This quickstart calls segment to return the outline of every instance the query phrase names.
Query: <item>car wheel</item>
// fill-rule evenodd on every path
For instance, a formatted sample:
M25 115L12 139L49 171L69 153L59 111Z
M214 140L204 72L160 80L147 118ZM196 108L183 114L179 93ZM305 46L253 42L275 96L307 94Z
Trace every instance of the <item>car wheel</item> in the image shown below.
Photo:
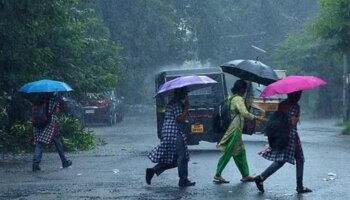
M117 114L115 112L113 115L113 124L115 125L117 122Z
M123 116L120 112L118 115L117 113L117 122L121 122L123 120Z
M116 124L117 120L117 115L114 113L115 114L111 113L109 117L109 123L108 121L109 126L112 126Z
M108 125L111 126L113 125L113 116L110 112L110 114L108 118Z

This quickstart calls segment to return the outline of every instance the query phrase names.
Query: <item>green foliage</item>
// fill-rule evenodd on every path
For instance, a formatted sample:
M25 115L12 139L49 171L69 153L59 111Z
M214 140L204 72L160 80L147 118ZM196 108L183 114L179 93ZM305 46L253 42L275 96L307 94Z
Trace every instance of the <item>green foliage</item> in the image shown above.
M78 1L74 2L66 1L61 5L54 8L57 15L49 16L49 23L45 30L43 35L37 43L38 47L43 46L49 48L52 55L46 64L49 71L45 72L54 78L68 82L74 89L77 93L95 90L102 90L115 87L117 79L117 59L116 55L118 48L115 48L114 44L108 40L109 35L102 22L95 10L88 7L85 1L82 2Z
M146 1L140 0L106 0L100 1L101 11L105 22L109 28L112 40L123 47L120 51L123 77L119 77L118 87L129 103L140 103L140 99L153 101L150 95L145 97L144 93L154 94L153 82L154 74L161 69L180 66L187 60L197 60L203 63L209 62L213 67L233 59L254 59L261 54L250 46L256 45L270 52L288 31L299 28L308 16L316 10L315 0L272 1L264 2L260 0L244 1L218 0L214 1L192 0L150 0ZM265 55L260 56L263 61L268 59Z
M317 62L319 55L317 50L319 49L320 43L313 35L308 32L303 32L301 33L289 34L283 42L277 45L277 47L273 53L272 57L279 66L283 66L283 69L287 70L291 74L305 73L306 69L303 67L307 67L314 62ZM311 65L309 69L312 69Z
M109 40L109 30L105 27L100 14L93 8L98 8L98 4L93 1L67 0L42 0L34 1L26 0L20 1L4 0L0 2L0 68L2 73L0 75L0 98L5 99L10 99L14 97L21 85L27 82L42 79L52 79L61 80L66 82L73 87L75 96L79 96L88 91L97 91L110 89L116 87L119 70L119 59L118 52L120 47ZM6 108L6 113L19 108L19 104L15 105L9 100L1 102L1 107ZM9 120L8 126L10 127L15 122L24 118L19 114L15 115L11 114Z
M320 4L320 9L319 13L316 17L313 22L312 27L316 34L321 38L333 41L334 45L342 51L345 52L349 52L350 50L350 1L346 0L319 0Z
M344 123L343 124L342 126L345 128L342 130L342 134L349 135L350 135L350 121L348 121Z
M312 21L310 26L314 33L320 38L326 41L330 44L330 49L334 52L341 53L345 55L349 56L350 50L350 11L349 13L350 5L350 1L346 0L320 0L320 10L317 16ZM343 94L336 98L339 102L340 97L344 95L345 98L348 98L348 93L349 89L347 85L343 82ZM349 110L346 102L350 99L343 99L342 102L345 107L340 109L340 114L343 109L347 113L349 112ZM346 56L344 56L343 72L347 71L348 65L349 65L346 60ZM345 76L349 76L345 73L342 78L338 75L338 80L343 79L345 83ZM347 120L349 114L344 114L343 118Z
M93 148L98 144L103 144L103 141L97 140L92 130L90 130L82 126L78 120L70 116L63 116L65 115L59 117L59 130L61 135L62 135L65 151L72 151L89 150ZM33 152L33 134L30 120L25 122L18 122L13 125L9 131L0 131L0 151L5 152ZM45 148L47 148L52 151L55 151L54 145L51 145Z
M341 95L341 89L335 89L337 88L341 88L341 66L339 63L339 59L340 55L332 49L331 45L317 38L316 37L311 29L307 27L305 30L297 33L289 34L283 42L279 44L273 53L272 58L282 69L286 69L288 74L316 75L321 77L327 81L327 87L320 87L317 94L315 90L307 92L303 95L302 101L304 110L308 113L314 113L315 116L323 116L336 115L341 112L340 99Z
M121 63L123 76L119 77L118 88L121 94L131 103L141 103L139 99L151 99L153 96L145 96L145 90L151 95L154 89L152 86L154 72L158 70L160 66L177 63L176 64L182 63L184 60L193 58L193 53L190 48L191 39L189 40L185 29L181 29L182 19L178 14L178 11L174 9L173 5L170 1L150 0L146 1L142 0L121 0L117 1L111 0L100 1L102 15L105 22L109 28L111 35L111 39L123 47L120 51L122 58ZM148 82L151 78L152 82Z
M265 1L255 0L247 1L241 0L235 1L225 0L209 1L195 0L191 1L181 0L175 3L179 11L179 15L185 19L187 29L190 30L194 40L194 49L199 60L204 61L208 60L214 64L221 64L227 61L235 59L254 59L258 56L263 60L269 61L266 55L253 49L250 45L256 45L270 52L274 49L276 44L282 40L285 34L292 30L300 28L304 22L307 16L311 15L316 10L316 6L313 0L275 1Z
M0 4L0 68L2 72L0 76L0 101L1 113L0 132L1 136L0 143L0 149L8 151L27 151L31 149L32 130L27 121L30 103L17 93L20 86L27 82L45 78L65 81L74 88L74 94L78 96L87 91L95 91L108 89L116 87L118 72L118 52L120 47L109 40L109 33L103 23L100 15L94 8L98 5L92 1L68 0L44 0L32 1L28 0L18 1L2 0ZM77 122L70 118L64 118L61 125L65 142L68 150L84 150L93 148L95 144L95 138L92 131L86 129ZM32 94L25 97L31 98Z
M88 150L93 149L96 145L96 138L92 130L90 130L82 126L80 122L76 119L70 116L60 116L59 121L60 126L59 130L62 135L63 139L63 142L67 151Z
M277 45L277 46L271 57L278 65L287 70L289 74L311 74L318 75L322 76L326 78L337 77L341 75L341 66L339 66L339 59L340 55L336 52L332 51L332 49L329 43L326 43L318 39L310 29L305 29L304 31L296 33L292 33L288 35L284 41Z
M21 85L29 81L45 78L62 80L70 84L74 90L74 95L78 96L87 91L102 91L117 86L121 94L131 103L140 103L138 99L145 99L145 92L152 94L154 89L152 85L154 72L165 66L171 65L175 66L180 65L187 60L198 60L204 63L209 60L214 65L238 58L248 58L253 59L259 54L250 46L254 44L270 51L279 40L290 30L297 28L314 9L313 0L276 1L262 2L258 0L250 1L242 1L218 0L214 2L197 0L192 1L184 0L151 0L147 1L139 0L106 0L102 1L86 0L42 0L34 1L26 0L20 1L2 0L0 4L0 67L2 71L0 87L0 96L5 92L11 97Z
M0 102L1 106L8 114L7 128L17 121L23 121L24 117L11 111L24 107L11 102L19 87L26 82L44 78L62 80L73 86L72 96L79 97L86 92L97 92L117 87L119 93L130 103L154 102L152 98L154 73L166 66L179 66L187 60L198 60L203 63L210 62L213 67L233 59L254 59L259 55L261 61L271 65L273 60L265 54L252 49L251 44L265 49L269 54L288 32L301 28L308 17L316 11L317 5L314 0L263 1L259 0L243 1L218 0L214 1L192 0L117 0L39 0L35 1L25 0L0 0L0 6L0 81L0 99L12 99ZM322 50L332 44L318 43L311 34L306 36L303 43L298 41L299 37L290 38L289 44L280 48L281 53L278 59L279 68L287 67L291 71L301 73L313 71L319 75L328 66L336 67L337 59L321 58L330 53ZM339 15L346 15L346 0L337 0L344 8ZM283 58L283 54L291 46L293 51ZM343 24L341 30L346 32L348 26Z
M321 0L320 3L321 8L317 16L308 22L302 31L295 33L289 34L283 42L279 44L272 55L272 59L277 63L290 74L307 74L320 76L327 81L327 85L319 89L317 94L310 92L305 96L309 98L303 98L305 104L309 107L313 105L309 112L319 116L339 116L343 109L341 104L342 90L342 74L343 70L341 61L343 53L350 50L349 39L350 30L349 28L350 16L348 10L350 2L346 0Z
M7 126L9 119L8 112L7 114L6 109L2 108L1 110L0 108L0 131L5 129ZM1 141L1 137L0 139Z
M33 137L31 123L28 121L24 123L15 123L8 132L4 131L0 132L1 141L0 145L0 150L5 152L9 151L14 152L28 152L32 151Z

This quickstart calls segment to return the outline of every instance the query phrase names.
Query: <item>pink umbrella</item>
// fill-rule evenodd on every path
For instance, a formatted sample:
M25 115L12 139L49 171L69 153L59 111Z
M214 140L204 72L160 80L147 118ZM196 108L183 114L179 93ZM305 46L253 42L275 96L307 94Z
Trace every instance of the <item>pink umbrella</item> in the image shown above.
M311 76L291 75L293 76L288 76L269 85L265 88L261 94L262 97L266 97L275 95L280 94L286 94L291 93L296 91L300 91L304 90L311 89L318 86L325 85L326 83L325 81L315 76Z

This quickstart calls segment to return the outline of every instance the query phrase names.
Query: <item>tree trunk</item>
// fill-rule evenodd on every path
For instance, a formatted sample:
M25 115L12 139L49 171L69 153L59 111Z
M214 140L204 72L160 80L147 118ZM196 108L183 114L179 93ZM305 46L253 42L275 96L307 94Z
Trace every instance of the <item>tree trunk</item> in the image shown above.
M348 67L348 61L349 55L348 57L348 52L344 52L343 59L343 120L344 122L348 121L349 117L348 99L348 84L349 80Z

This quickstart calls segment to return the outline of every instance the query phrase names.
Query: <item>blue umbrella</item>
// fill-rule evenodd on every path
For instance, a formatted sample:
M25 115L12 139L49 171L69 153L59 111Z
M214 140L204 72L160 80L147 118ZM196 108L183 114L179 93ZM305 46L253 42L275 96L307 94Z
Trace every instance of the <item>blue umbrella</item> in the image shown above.
M45 80L41 80L27 83L20 88L19 90L20 92L29 93L52 92L66 92L74 90L67 84L67 83L59 81L51 80L47 80L43 79Z

